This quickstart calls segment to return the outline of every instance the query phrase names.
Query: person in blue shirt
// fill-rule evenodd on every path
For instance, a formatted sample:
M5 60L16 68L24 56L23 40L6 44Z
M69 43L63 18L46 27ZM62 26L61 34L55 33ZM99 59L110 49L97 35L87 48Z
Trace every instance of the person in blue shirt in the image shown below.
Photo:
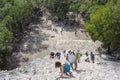
M60 59L61 53L60 52L56 52L55 57L58 57L56 58Z
M65 64L62 65L61 62L57 61L56 63L55 61L55 68L60 68L61 75L59 76L62 77L63 76L63 72L64 73L69 76L74 77L72 74L72 72L70 70L70 65L69 61L66 61Z

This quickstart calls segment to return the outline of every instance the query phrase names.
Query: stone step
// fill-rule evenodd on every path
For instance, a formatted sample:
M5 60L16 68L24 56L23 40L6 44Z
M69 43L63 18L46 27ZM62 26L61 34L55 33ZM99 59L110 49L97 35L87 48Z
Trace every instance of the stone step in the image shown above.
M94 42L91 40L59 40L58 42L57 40L56 49L57 51L64 50L71 50L69 49L76 50L80 50L82 52L91 51L96 52L97 48L100 47L101 43L97 41L95 42Z

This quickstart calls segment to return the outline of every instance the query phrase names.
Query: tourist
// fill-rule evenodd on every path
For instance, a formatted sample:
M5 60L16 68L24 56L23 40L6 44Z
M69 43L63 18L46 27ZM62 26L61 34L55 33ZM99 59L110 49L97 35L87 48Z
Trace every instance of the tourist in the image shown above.
M88 52L86 52L86 57L85 62L90 62L88 54Z
M85 53L87 58L88 55L88 52Z
M71 51L69 51L67 56L71 66L71 68L76 70L77 66L77 61L76 60L75 53L74 52L70 50ZM75 67L76 68L73 68L73 64Z
M57 61L56 63L55 61L55 68L60 68L61 75L59 76L62 77L63 76L63 72L64 73L69 76L74 77L72 74L72 72L70 70L70 63L68 61L64 62L66 63L62 65L61 62ZM68 73L69 73L69 74L68 75Z
M58 33L58 30L55 28L54 27L54 32Z
M61 53L60 52L56 52L55 57L57 57L59 60L61 56Z
M75 36L77 36L77 29L75 32Z
M90 58L92 62L93 64L95 59L95 54L94 56L93 52L90 53Z
M63 28L61 28L61 32L60 30L61 35L63 35Z
M64 50L60 56L60 61L63 65L66 61L66 59L67 57L66 58L67 53L66 55L66 50Z
M79 64L80 61L80 57L81 59L82 53L81 55L78 49L76 55L76 60L77 60Z
M65 49L63 52L64 57L66 58L67 56L67 51Z
M50 55L50 59L54 59L54 52L51 52Z

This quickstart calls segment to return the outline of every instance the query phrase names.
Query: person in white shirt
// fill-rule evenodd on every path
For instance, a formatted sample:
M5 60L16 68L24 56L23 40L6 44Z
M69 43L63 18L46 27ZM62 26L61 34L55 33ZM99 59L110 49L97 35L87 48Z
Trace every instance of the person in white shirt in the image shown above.
M66 55L66 50L64 50L61 54L60 62L63 64L65 63L67 54Z
M75 53L70 50L67 55L69 61L71 65L71 68L76 70L77 66L76 57L75 58ZM73 68L73 65L75 65L75 68Z

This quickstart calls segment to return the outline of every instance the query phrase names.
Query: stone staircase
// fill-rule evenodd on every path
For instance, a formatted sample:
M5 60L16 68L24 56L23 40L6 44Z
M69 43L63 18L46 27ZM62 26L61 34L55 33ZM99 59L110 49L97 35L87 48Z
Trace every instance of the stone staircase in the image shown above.
M63 77L59 79L60 74L60 70L55 68L55 61L58 59L50 59L48 54L43 58L37 58L29 62L26 66L22 66L13 70L9 71L0 71L0 80L120 80L120 75L119 77L120 71L120 61L115 62L113 61L105 60L101 58L97 55L95 55L95 63L88 63L84 61L86 57L84 54L81 58L81 62L79 63L76 71L75 70L71 70L75 78L64 75L63 76ZM83 54L87 51L92 51L96 54L98 53L97 48L98 47L99 47L101 43L98 41L94 42L91 40L58 40L56 46L56 50L60 51L64 50L75 49L73 50L79 49L82 53Z
M85 53L86 51L91 52L91 51L96 53L97 55L96 51L97 53L97 48L100 47L101 43L98 41L94 42L91 40L58 40L56 45L56 49L57 51L66 50L71 50L69 49L74 50L80 50L80 52Z

